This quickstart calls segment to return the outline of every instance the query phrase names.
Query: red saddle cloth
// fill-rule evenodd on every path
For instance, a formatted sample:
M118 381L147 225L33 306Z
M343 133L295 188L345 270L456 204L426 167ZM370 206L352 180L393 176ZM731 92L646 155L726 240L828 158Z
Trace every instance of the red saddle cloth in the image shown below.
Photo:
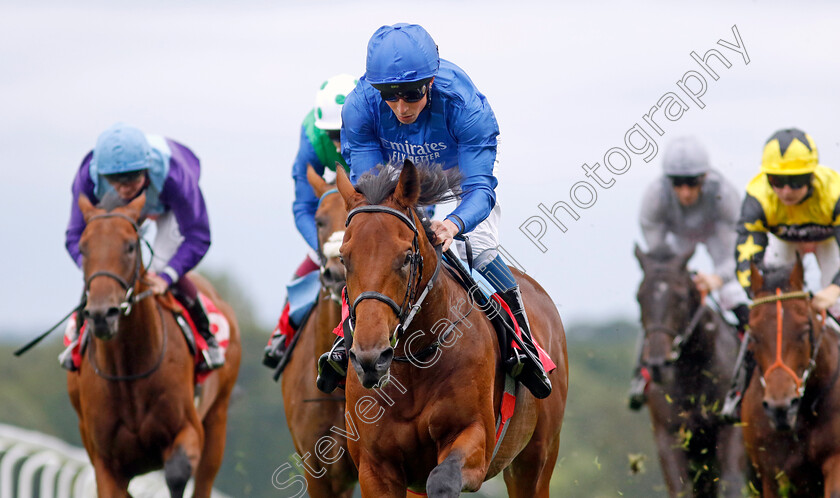
M215 337L224 355L229 344L230 336L230 325L227 319L210 299L200 292L198 295L207 312L211 332ZM194 362L197 367L203 356L202 352L207 350L207 343L198 331L189 313L177 299L168 299L167 307L176 308L171 312L182 315L189 326L193 337L186 339L188 344L194 343L196 347L194 351ZM86 322L83 323L81 333L77 335L76 330L76 314L72 313L64 332L64 346L69 347L75 340L75 345L72 351L73 364L78 369L81 364L83 350L82 345L86 344L85 337L87 330ZM201 384L211 372L196 372L196 384Z

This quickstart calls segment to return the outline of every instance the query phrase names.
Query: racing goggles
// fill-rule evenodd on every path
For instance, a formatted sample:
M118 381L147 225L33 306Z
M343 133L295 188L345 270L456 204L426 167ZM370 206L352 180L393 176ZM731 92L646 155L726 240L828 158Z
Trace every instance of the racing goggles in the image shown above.
M694 187L700 185L705 175L701 175L685 176L680 176L674 175L669 177L673 187L679 187L683 186Z
M810 185L811 183L812 174L806 173L807 174L793 175L778 175L768 174L767 177L769 183L773 188L781 189L787 186L794 190Z
M381 89L379 90L383 100L390 102L395 102L401 99L408 103L414 103L423 99L428 90L428 83L424 83L420 87L398 91L385 90Z
M127 172L103 175L106 180L110 183L120 185L127 185L138 182L143 177L146 175L146 170L139 170L135 171L131 171Z

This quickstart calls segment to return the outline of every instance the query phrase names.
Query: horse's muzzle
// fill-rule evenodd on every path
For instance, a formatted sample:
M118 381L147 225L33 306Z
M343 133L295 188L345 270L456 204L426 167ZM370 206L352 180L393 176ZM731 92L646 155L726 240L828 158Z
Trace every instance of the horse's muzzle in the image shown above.
M773 429L779 431L787 431L792 430L795 426L798 413L801 401L801 397L796 397L780 401L763 399L762 405Z
M355 345L349 352L349 359L359 378L361 384L366 388L370 389L377 385L383 377L387 376L394 353L392 346L380 351L366 351L355 353Z
M88 326L96 338L103 340L108 340L113 338L116 334L118 330L119 318L122 313L119 307L114 306L106 307L85 307L84 316Z

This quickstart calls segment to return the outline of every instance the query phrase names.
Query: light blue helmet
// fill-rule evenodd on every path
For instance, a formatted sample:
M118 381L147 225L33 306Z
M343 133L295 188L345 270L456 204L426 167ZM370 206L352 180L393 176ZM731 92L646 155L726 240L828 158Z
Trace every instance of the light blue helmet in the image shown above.
M400 84L416 82L432 78L437 74L440 64L437 46L431 36L423 27L413 24L398 23L392 26L382 26L373 35L368 44L365 79L372 85L387 85L397 88Z
M151 163L151 148L144 133L138 129L122 123L117 123L110 127L99 136L94 150L92 160L98 173L102 175L109 175L136 171L149 168Z

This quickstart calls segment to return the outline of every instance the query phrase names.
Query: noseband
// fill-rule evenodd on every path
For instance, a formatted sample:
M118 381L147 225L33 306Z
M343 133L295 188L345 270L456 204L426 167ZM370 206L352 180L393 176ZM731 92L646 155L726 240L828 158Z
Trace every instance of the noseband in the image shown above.
M423 274L423 258L420 252L419 233L413 220L399 210L379 205L370 205L354 208L348 215L345 225L347 227L355 215L361 213L385 213L396 217L405 224L413 231L412 252L410 263L410 271L406 291L402 303L398 306L395 300L384 294L374 291L365 291L359 294L350 308L350 318L351 324L355 324L356 318L356 307L363 301L367 299L373 299L387 304L395 313L399 322L389 337L392 347L396 347L398 341L419 310L422 303L432 288L440 267L441 257L441 245L435 246L437 257L434 273L429 280L420 296L415 300Z
M666 364L670 365L680 359L682 354L684 345L687 344L692 337L699 323L709 308L705 304L706 293L701 291L701 297L699 305L693 314L688 324L682 332L677 331L660 324L654 324L643 328L646 334L653 332L660 332L664 333L672 338L671 350L666 360Z
M824 326L815 342L814 333L814 323L813 314L809 311L809 342L811 346L811 354L808 365L800 378L795 371L783 362L782 354L783 312L782 301L792 299L810 299L810 293L803 291L784 293L777 287L776 294L757 299L751 304L751 308L762 304L775 302L776 308L777 329L776 334L776 357L774 362L760 377L762 385L766 386L766 378L774 369L781 369L794 379L799 397L803 396L808 378L816 365L816 358L823 338Z
M136 242L135 267L131 282L127 282L122 276L105 270L96 271L87 278L85 284L85 293L86 299L89 292L91 283L95 277L104 276L117 281L126 292L124 300L120 305L124 315L129 315L135 303L151 295L153 291L149 289L138 295L134 295L135 287L139 279L141 269L140 244L141 238L139 232L139 228L135 220L126 215L119 213L103 213L105 214L96 215L87 220L87 224L97 220L111 218L120 218L128 221L135 230L136 238Z

